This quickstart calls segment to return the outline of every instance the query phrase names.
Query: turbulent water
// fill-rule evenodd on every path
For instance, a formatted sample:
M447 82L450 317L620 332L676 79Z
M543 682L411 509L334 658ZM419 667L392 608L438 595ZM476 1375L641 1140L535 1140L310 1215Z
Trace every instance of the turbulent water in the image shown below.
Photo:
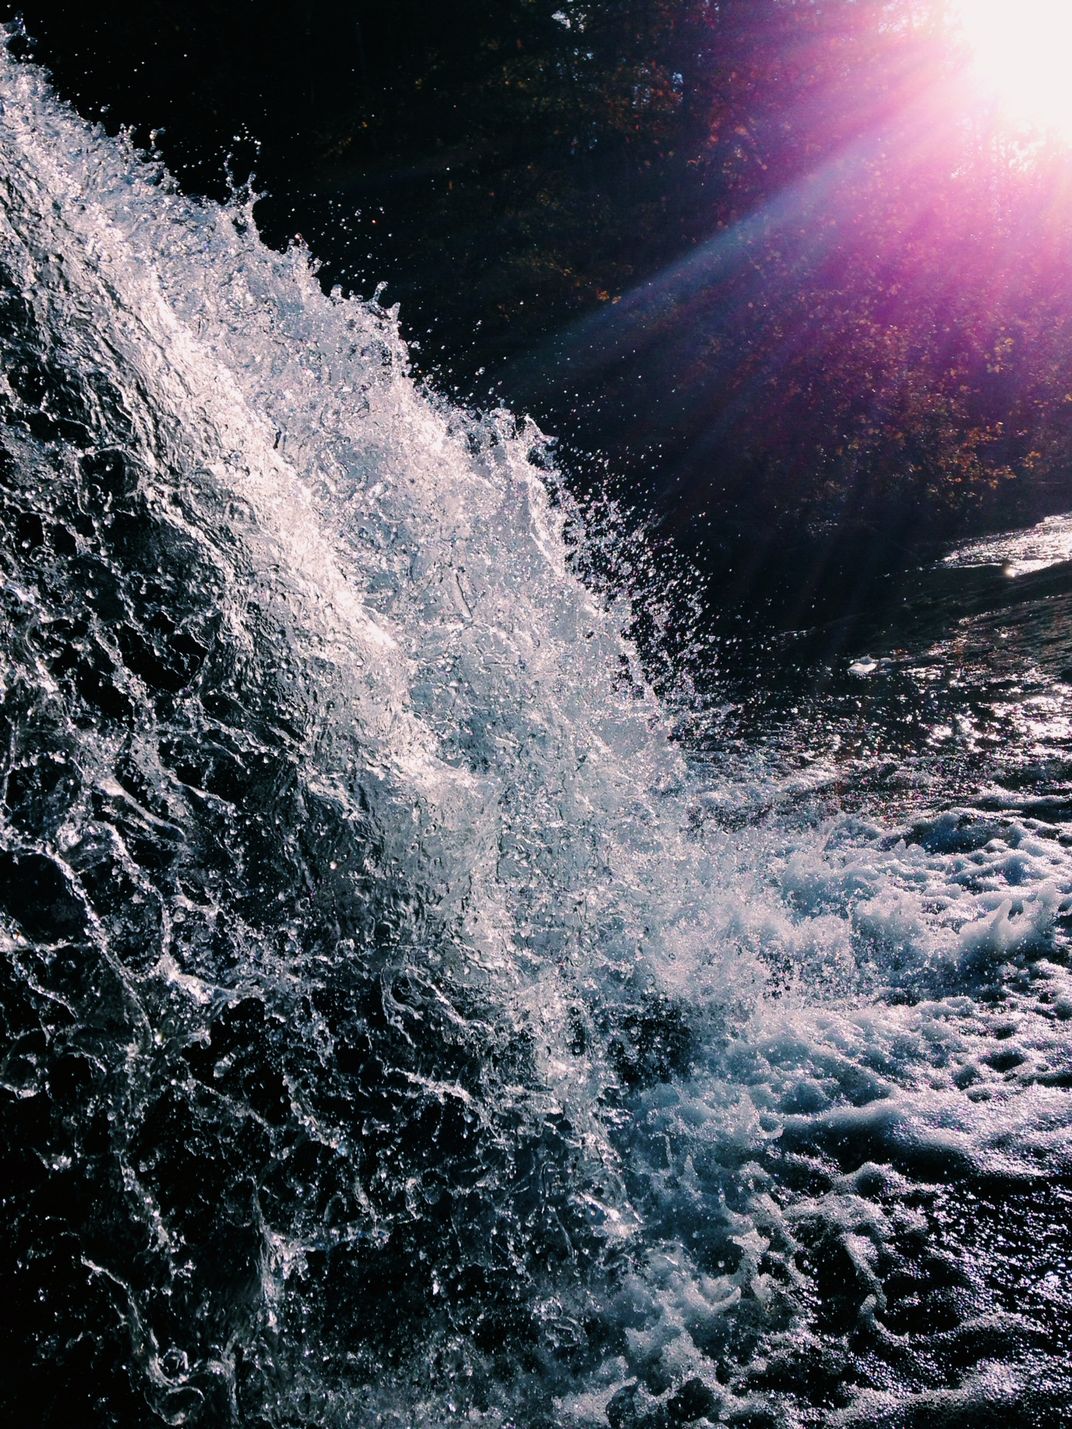
M155 166L66 112L32 67L0 63L2 806L0 812L3 1422L19 1426L490 1426L651 1429L686 1423L768 1426L1051 1425L1072 1421L1067 1329L1072 983L1064 968L1072 879L1068 686L1047 675L1047 753L1021 739L1020 784L996 795L984 728L957 773L861 738L860 690L954 699L949 653L849 652L839 685L744 739L733 710L708 715L708 738L681 745L620 631L629 613L586 590L535 430L450 409L415 386L389 315L321 291L304 255L264 250L244 209L194 205Z

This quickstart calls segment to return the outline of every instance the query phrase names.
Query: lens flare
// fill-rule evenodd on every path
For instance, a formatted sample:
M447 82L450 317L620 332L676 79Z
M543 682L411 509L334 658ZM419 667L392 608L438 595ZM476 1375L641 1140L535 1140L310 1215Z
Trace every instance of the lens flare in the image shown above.
M981 88L994 99L1010 120L1053 132L1072 143L1072 84L1069 79L1072 56L1072 7L1067 0L972 0L955 0L957 20L971 52L974 75Z

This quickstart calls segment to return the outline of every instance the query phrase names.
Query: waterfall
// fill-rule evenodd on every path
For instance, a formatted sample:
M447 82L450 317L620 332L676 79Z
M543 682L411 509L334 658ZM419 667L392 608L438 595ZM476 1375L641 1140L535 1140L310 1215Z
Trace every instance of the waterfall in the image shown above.
M0 938L3 944L3 1284L17 1344L0 1397L39 1424L652 1426L701 1421L792 1423L784 1369L814 1350L825 1246L855 1278L858 1317L882 1313L881 1257L918 1227L904 1179L944 1155L1021 1176L1054 1150L1055 1093L1030 1088L1001 1126L974 1122L957 1072L978 1056L996 1012L962 1005L1000 963L1048 960L1072 883L1068 853L1029 821L990 827L937 815L915 840L860 819L725 817L783 777L762 763L716 775L682 750L626 636L627 606L592 593L577 573L576 536L541 434L523 419L457 410L414 381L392 313L321 288L307 253L264 248L245 200L219 207L183 198L157 162L71 114L32 65L0 62L0 452L3 804L0 814ZM835 1147L850 1133L868 1154L840 1168Z

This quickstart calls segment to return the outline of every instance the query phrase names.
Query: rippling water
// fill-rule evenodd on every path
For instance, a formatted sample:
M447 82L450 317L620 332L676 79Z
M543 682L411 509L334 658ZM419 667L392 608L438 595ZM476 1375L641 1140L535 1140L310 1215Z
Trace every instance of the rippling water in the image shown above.
M783 649L774 679L724 686L683 745L620 633L628 612L597 600L580 582L541 438L522 422L455 411L417 389L389 314L321 292L304 256L264 250L245 210L195 206L161 172L63 110L34 69L0 64L1 513L3 804L0 819L2 1286L9 1326L0 1396L7 1422L47 1425L540 1426L1058 1424L1072 1409L1063 1335L1067 1316L1072 984L1064 968L1070 900L1067 597L1060 567L1013 576L937 566L884 626Z

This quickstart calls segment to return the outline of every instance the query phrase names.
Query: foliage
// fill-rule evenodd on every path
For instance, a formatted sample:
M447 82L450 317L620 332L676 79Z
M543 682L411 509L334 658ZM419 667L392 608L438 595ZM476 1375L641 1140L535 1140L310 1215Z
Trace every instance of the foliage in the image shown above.
M300 231L325 264L325 280L368 291L382 278L419 347L416 360L457 392L494 393L531 411L572 447L574 469L594 487L609 465L665 526L691 536L711 565L761 530L812 534L839 524L915 534L1068 504L1063 488L1072 437L1072 165L1066 152L1001 128L969 94L943 0L475 0L310 1L300 12L278 3L219 5L102 0L88 24L83 7L58 2L25 12L62 84L107 96L112 123L158 117L170 126L164 152L193 187L211 188L224 150L243 156L242 134L258 137L259 222L279 242Z

